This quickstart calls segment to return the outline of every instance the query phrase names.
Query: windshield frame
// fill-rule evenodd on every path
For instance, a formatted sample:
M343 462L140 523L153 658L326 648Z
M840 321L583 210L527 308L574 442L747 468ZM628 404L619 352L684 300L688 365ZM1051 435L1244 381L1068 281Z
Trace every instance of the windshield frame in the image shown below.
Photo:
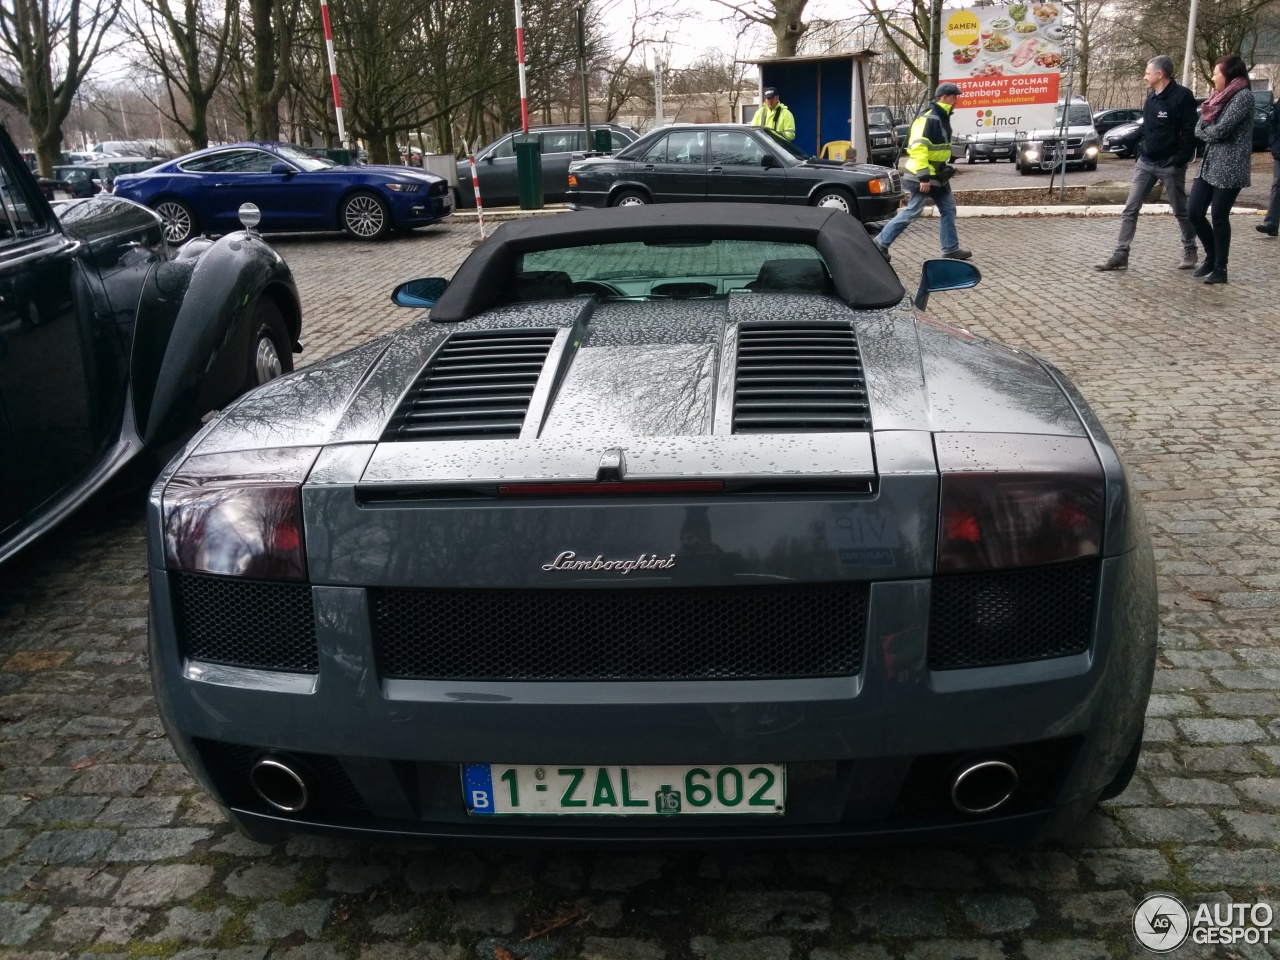
M339 166L335 162L326 158L315 157L290 144L280 143L273 146L273 152L288 162L307 172L314 172Z
M767 146L776 148L783 154L782 158L783 162L794 164L801 163L811 160L813 156L802 150L791 141L781 136L771 129L766 127L755 127L754 130L766 137Z

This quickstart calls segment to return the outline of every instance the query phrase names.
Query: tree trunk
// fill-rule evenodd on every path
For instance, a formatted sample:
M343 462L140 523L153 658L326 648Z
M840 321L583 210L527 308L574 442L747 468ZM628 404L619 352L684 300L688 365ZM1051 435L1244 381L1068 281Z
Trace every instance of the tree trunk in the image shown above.
M772 0L775 12L770 25L775 36L776 44L775 55L779 57L791 57L796 55L799 42L808 29L808 24L803 22L803 12L809 0Z

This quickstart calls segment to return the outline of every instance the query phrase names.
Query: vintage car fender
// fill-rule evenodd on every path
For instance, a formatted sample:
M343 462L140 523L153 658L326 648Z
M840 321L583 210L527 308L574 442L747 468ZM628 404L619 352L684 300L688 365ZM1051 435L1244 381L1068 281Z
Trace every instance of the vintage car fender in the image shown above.
M158 264L146 281L140 302L133 354L134 400L140 435L148 447L164 443L182 434L203 414L224 405L241 391L249 358L255 307L262 296L272 298L283 316L291 343L279 347L299 351L300 310L296 286L282 257L257 236L237 232L210 244L202 240L193 252L180 251L175 259Z

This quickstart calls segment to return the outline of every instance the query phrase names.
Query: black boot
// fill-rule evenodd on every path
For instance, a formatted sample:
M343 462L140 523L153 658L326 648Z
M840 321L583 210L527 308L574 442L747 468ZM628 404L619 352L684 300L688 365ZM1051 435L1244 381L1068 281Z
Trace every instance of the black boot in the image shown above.
M1203 278L1209 276L1214 270L1213 261L1207 259L1193 272L1192 276L1198 278Z
M1215 268L1205 279L1204 282L1206 285L1227 284L1228 280L1226 267Z

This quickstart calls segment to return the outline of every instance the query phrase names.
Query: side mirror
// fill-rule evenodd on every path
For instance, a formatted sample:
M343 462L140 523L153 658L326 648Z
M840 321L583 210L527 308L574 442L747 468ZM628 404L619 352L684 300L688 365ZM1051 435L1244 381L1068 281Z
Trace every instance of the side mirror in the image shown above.
M438 278L421 278L407 281L397 286L391 293L391 300L396 304L403 307L426 308L434 306L447 287L449 281Z
M947 259L931 259L924 262L920 284L914 299L917 308L923 310L927 305L930 293L936 292L972 288L981 281L981 274L977 267L970 262Z
M492 164L494 161L494 156L491 154L485 156L481 158L481 162L488 164Z
M780 162L771 153L765 153L762 158L761 163L762 168L767 169L777 168L781 166Z
M272 164L270 171L273 174L291 175L296 171L290 166L282 162L277 162Z

